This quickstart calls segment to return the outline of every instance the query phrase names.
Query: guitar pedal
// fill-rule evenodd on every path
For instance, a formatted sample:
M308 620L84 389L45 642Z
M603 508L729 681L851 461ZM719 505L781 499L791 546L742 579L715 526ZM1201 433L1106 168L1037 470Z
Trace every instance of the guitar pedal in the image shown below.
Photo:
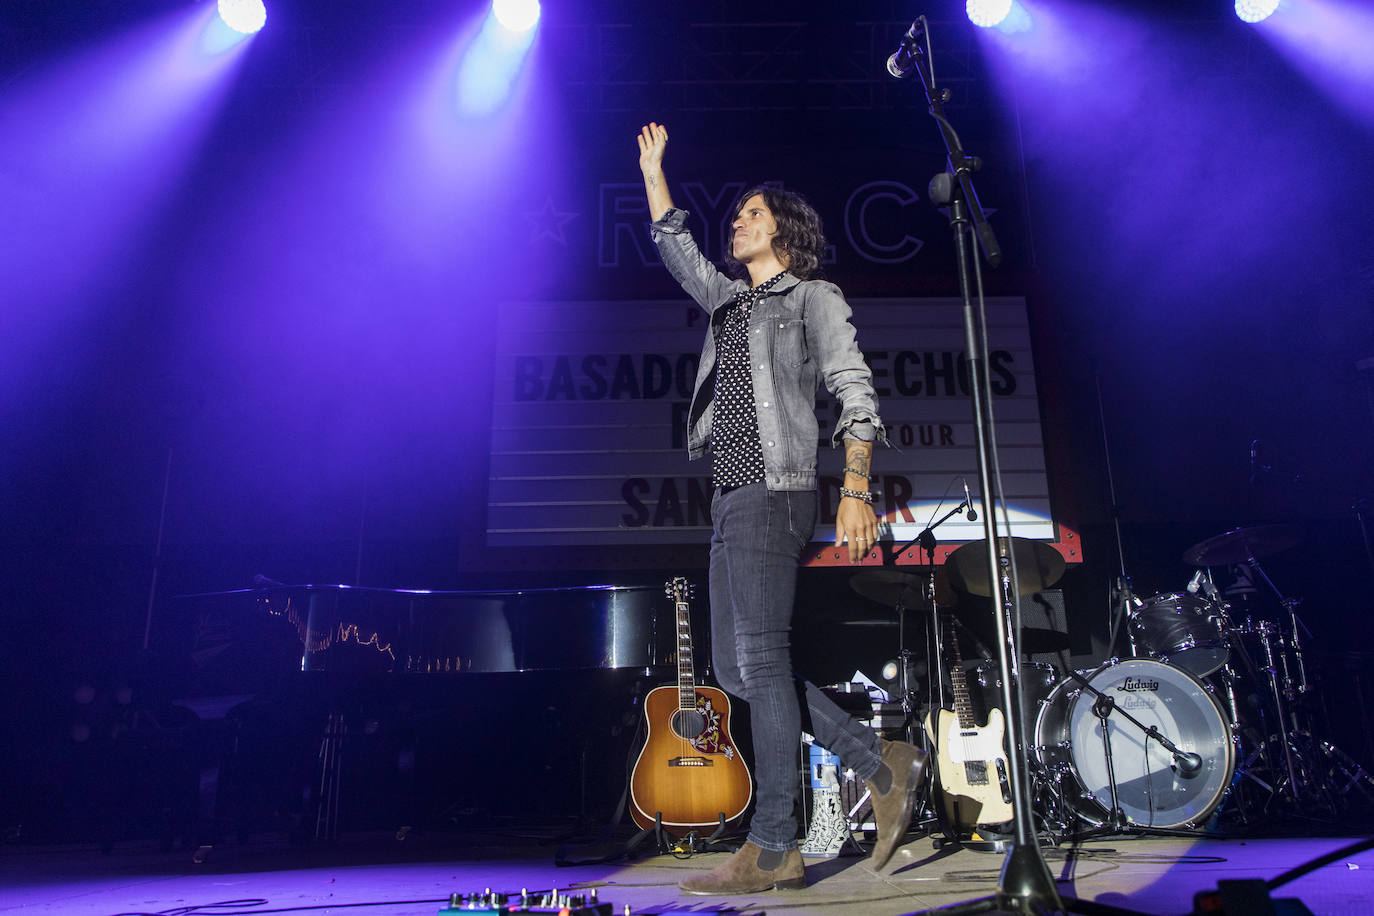
M448 905L438 910L438 916L517 916L523 914L558 916L611 916L612 904L599 902L595 887L586 895L556 890L533 894L523 888L518 896L495 892L488 888L479 893L467 894L455 893L451 895Z

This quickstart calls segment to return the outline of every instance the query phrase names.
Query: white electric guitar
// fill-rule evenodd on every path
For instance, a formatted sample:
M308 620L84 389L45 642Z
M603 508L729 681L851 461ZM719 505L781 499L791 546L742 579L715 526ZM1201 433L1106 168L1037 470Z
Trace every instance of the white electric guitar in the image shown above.
M925 728L936 749L935 779L944 800L944 808L951 825L970 828L980 824L1000 824L1014 819L1005 741L1005 722L1003 710L995 708L989 710L987 722L979 727L976 721L956 636L951 632L949 637L953 658L950 674L953 689L955 710L941 709L926 717Z

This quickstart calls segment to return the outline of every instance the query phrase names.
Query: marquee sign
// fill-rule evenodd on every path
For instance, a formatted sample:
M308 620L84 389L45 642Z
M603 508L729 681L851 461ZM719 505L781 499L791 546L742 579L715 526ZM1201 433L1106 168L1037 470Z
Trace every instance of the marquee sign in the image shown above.
M685 444L685 419L706 322L706 314L687 298L679 300L508 303L501 311L496 350L486 542L492 547L700 544L710 538L710 460L688 461ZM903 544L963 497L963 479L978 496L976 450L966 375L960 302L955 299L852 299L860 346L873 369L880 410L892 447L876 449L874 484L883 494L875 504L889 537ZM1051 506L1025 301L1019 297L988 300L991 380L999 458L1015 535L1051 541L1061 536ZM840 408L823 389L816 409L821 428L821 509L815 541L831 540L844 454L828 444ZM939 542L952 546L983 537L982 523L957 516L939 527ZM818 550L812 562L834 560Z

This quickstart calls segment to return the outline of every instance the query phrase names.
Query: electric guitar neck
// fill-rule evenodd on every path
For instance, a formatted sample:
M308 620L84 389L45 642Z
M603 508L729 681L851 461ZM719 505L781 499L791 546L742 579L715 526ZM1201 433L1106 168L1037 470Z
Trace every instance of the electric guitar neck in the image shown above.
M935 779L944 800L945 811L951 825L964 828L1003 823L1013 819L1003 710L990 709L986 723L979 725L976 720L956 635L951 631L948 639L953 663L949 671L955 709L941 709L926 717L925 728L936 749Z

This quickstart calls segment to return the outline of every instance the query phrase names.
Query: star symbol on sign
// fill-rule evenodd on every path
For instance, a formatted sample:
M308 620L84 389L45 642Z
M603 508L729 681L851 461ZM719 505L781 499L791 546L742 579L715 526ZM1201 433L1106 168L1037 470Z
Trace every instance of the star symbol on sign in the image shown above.
M531 243L546 237L566 247L567 242L564 232L564 226L579 215L575 212L559 211L555 206L552 198L548 196L540 210L525 212L525 216L532 228Z

